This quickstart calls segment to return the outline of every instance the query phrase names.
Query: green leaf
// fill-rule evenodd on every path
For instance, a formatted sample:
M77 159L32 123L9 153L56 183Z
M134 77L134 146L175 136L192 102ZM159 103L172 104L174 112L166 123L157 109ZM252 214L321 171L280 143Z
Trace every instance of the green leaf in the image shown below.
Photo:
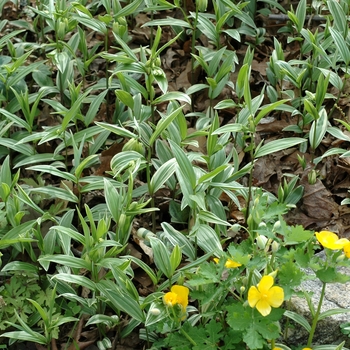
M333 17L333 25L336 30L345 38L347 36L348 28L348 20L342 6L337 1L333 0L327 0L327 4L330 11Z
M137 135L122 127L118 127L118 126L102 122L96 122L96 126L97 124L98 126L108 130L120 136L127 138L137 138Z
M182 106L180 106L180 107L171 112L171 113L158 121L156 128L149 140L149 144L151 147L161 133L165 130L174 119L180 114L182 110Z
M146 22L146 23L142 25L142 27L151 26L175 26L183 27L185 28L192 29L192 26L187 22L183 20L177 19L172 17L168 17L165 19L160 19Z
M220 109L233 108L237 107L237 103L236 103L231 99L226 99L217 103L213 108L216 109Z
M13 114L2 108L0 108L0 114L4 115L7 118L15 123L19 126L25 129L29 132L31 131L31 126L22 118L18 117L18 116Z
M64 273L58 273L51 278L53 279L57 279L68 283L75 284L82 286L89 289L90 291L95 292L96 290L96 285L93 281L86 277L81 275L76 275Z
M53 166L49 165L39 165L35 166L32 166L25 169L30 170L41 172L44 173L48 173L55 176L59 177L72 182L74 183L76 182L76 178L73 174L60 170Z
M150 195L152 195L160 189L171 176L172 176L176 169L177 165L176 159L172 158L165 163L160 167L157 170L152 177L151 181L150 182L149 189Z
M35 343L37 343L45 345L47 344L47 341L45 337L39 333L35 332L29 333L25 331L14 331L10 332L6 332L2 334L2 337L13 338L11 339L27 341Z
M170 262L172 270L173 271L175 271L177 267L178 267L181 262L182 258L182 253L181 248L177 245L175 245L172 252L171 253L170 258Z
M246 77L249 73L249 66L248 64L244 64L240 69L237 77L236 86L236 92L239 99L241 99L243 96L244 91L244 87L246 84Z
M291 319L303 327L308 333L311 331L311 327L307 320L302 316L294 312L290 311L285 311L283 315Z
M198 214L198 218L201 220L202 220L207 223L211 223L219 225L231 226L228 222L223 220L218 217L213 213L205 210L201 210Z
M258 124L262 118L272 111L276 110L277 106L281 108L284 103L290 101L287 99L283 99L285 100L280 100L270 104L263 106L263 107L259 113L254 119L254 120L255 125L259 125Z
M178 91L173 91L171 92L165 93L163 94L159 97L154 100L153 103L155 105L165 102L171 101L174 100L182 101L186 103L191 104L191 100L188 94L183 93ZM180 107L181 109L183 108L181 107Z
M95 118L102 102L108 92L108 90L104 90L106 91L102 91L99 95L95 96L92 97L94 97L90 105L89 109L86 114L84 118L84 122L85 126L87 126L91 124Z
M340 308L334 308L336 309L331 309L323 312L319 314L318 320L321 320L327 317L334 315L348 313L350 312L350 309Z
M8 34L4 36L0 39L0 48L2 48L8 41L9 40L13 37L14 37L21 33L25 31L25 30L21 29L23 30L16 30L12 31Z
M301 143L306 142L306 139L294 137L290 137L292 138L287 138L279 140L274 140L260 147L255 154L255 158L258 158L269 154L295 146Z
M132 109L134 108L134 101L132 96L129 92L122 90L115 90L115 93L117 97L123 104Z
M145 263L141 260L135 257L128 255L124 256L122 256L119 258L124 259L128 259L132 261L135 264L142 268L147 274L151 279L153 284L156 285L158 284L158 279L156 275L150 267Z
M195 84L191 86L186 90L187 95L190 95L202 90L205 89L209 88L210 87L206 84Z
M119 310L121 310L136 320L140 322L144 323L146 318L144 313L141 308L138 302L134 300L131 296L123 293L116 287L115 290L112 290L103 283L98 283L97 286L101 293L105 295L112 304L114 306Z
M286 234L285 235L285 243L290 245L292 244L296 244L301 242L305 242L312 238L314 235L311 231L305 230L302 225L299 225L295 226L288 226L288 230Z
M317 69L319 69L325 77L328 77L329 75L329 81L333 86L339 90L342 90L343 86L343 82L339 75L336 73L327 69L322 69L324 68L317 67Z
M46 327L50 326L49 324L49 320L48 315L44 309L42 308L38 302L29 298L27 300L32 303L39 313Z
M217 234L214 230L214 229L207 225L201 224L200 224L198 228L194 233L195 237L197 238L197 242L199 246L203 251L207 253L211 252L211 253L223 251L222 246L219 238Z
M194 261L196 257L196 251L194 247L189 238L182 233L173 228L169 223L163 222L161 225L164 231L164 237L166 237L170 242L173 246L174 246L178 245L181 249L184 254L192 261Z
M51 186L46 186L48 187L42 187L30 188L28 191L30 192L39 193L47 195L51 198L58 198L67 201L75 203L79 203L79 200L68 187L63 188L59 188Z
M310 144L313 150L314 150L318 147L322 140L327 130L328 122L328 117L326 112L325 109L322 109L319 114L319 118L312 123L309 134Z
M114 15L117 17L117 18L130 16L131 15L136 15L137 13L136 11L142 2L144 0L134 0L125 6L119 11Z
M301 0L298 5L296 11L296 16L298 20L297 27L298 33L302 33L301 32L303 28L306 16L306 0Z
M242 131L243 127L243 125L238 123L234 123L232 124L228 124L221 127L212 132L213 135L217 134L228 133L228 132L231 133L238 132Z
M196 176L192 165L183 149L181 148L175 143L171 140L169 140L170 145L173 153L177 161L182 177L188 181L184 184L186 184L189 191L189 194L192 194L194 189L196 185Z
M29 263L18 261L15 261L7 263L4 267L3 267L1 271L18 271L16 272L22 271L27 273L32 274L38 275L38 267L32 264L33 263ZM2 239L0 242L1 243L3 243Z
M250 326L243 336L243 339L244 341L250 349L259 349L263 348L264 342L264 340L260 334L255 328L254 326Z
M38 259L39 262L43 261L44 262L52 262L73 268L81 269L85 269L89 271L91 270L91 263L88 262L81 258L66 255L58 254L56 255L46 255Z
M26 165L36 163L50 162L58 160L63 160L64 158L63 156L50 153L39 153L32 155L33 154L28 154L28 156L22 160L17 162L16 163L14 167L15 168L20 168ZM27 147L27 145L22 145L18 144L18 146L23 146Z
M343 274L337 271L335 268L331 267L327 267L316 271L316 276L324 283L345 283L349 281L350 280L350 276L348 275Z
M110 328L118 324L119 322L119 317L117 316L110 316L102 314L96 314L92 316L91 316L88 321L87 320L86 326L88 326L92 324L104 324Z
M331 27L329 29L333 39L336 46L339 51L341 58L346 67L349 65L350 61L350 51L344 38L339 32Z
M150 237L150 243L153 250L154 258L154 262L156 266L167 278L171 278L175 270L173 270L170 258L169 250L167 249L165 245L162 241L155 237Z

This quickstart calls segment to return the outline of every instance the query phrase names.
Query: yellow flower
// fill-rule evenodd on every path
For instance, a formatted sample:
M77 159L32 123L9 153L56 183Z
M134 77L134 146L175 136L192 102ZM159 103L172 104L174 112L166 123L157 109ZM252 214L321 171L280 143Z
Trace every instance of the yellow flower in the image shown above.
M167 306L171 306L172 307L177 304L181 306L183 311L185 311L188 304L188 300L189 290L186 286L175 285L171 287L171 291L165 294L164 297L164 302Z
M304 348L301 350L313 350L310 348Z
M335 233L328 231L323 231L319 232L315 233L317 239L322 246L329 249L334 250L343 249L344 246L349 242L348 240L344 238L340 239L339 238Z
M242 264L234 261L235 260L229 259L227 259L225 263L225 267L228 268L236 268L242 266ZM218 264L219 263L219 259L217 258L212 259Z
M259 312L264 316L269 315L271 311L271 307L277 308L283 303L284 297L284 291L281 287L273 286L274 280L272 276L266 275L268 276L263 276L257 286L251 286L248 292L248 302L251 308L256 307Z
M278 347L274 347L273 350L282 350L282 348Z
M349 242L345 244L343 248L345 256L348 258L350 258L350 242Z

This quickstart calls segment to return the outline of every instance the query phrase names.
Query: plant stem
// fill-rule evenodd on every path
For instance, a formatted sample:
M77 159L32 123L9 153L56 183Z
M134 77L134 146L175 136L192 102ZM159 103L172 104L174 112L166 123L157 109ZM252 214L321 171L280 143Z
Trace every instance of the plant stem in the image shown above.
M148 147L147 157L146 174L147 181L148 187L148 191L151 196L151 207L154 208L155 206L154 194L150 187L151 175L151 161L152 151L152 147ZM156 220L155 211L152 211L152 232L155 233L156 231Z
M110 105L109 86L109 74L108 69L109 71L109 65L107 59L106 61L105 73L106 83L106 88L107 92L106 97L106 118L109 122L110 118L110 111L109 107ZM104 48L105 52L108 52L108 31L105 35L104 42Z
M181 326L180 331L193 346L197 346L196 342L184 331L182 327Z
M316 328L318 320L320 314L321 308L325 294L326 283L324 281L323 284L317 310L315 315L313 319L312 325L309 336L307 344L306 348L307 347L311 348L311 345Z
M252 189L253 179L254 161L254 157L255 143L254 134L255 133L251 132L251 144L250 148L251 165L251 169L249 175L248 189L247 208L245 215L245 219L246 223L247 223L250 212L250 203L252 196Z

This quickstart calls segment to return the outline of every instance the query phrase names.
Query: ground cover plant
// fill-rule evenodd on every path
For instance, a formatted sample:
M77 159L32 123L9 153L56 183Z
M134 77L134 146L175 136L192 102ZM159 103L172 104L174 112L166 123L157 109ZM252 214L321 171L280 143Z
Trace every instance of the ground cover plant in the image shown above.
M323 311L322 305L328 283L349 283L350 277L340 269L350 267L349 197L349 86L350 40L348 27L349 3L345 0L282 2L271 0L241 2L232 0L194 1L45 0L37 2L0 1L1 16L0 55L0 348L11 349L34 346L38 349L203 349L346 350L349 322L341 326L344 341L327 345L317 332L319 322L333 315L349 313L349 309L341 308ZM314 306L311 292L302 289L303 282L311 278L321 281L320 299ZM292 297L303 297L311 308L307 317L293 308ZM291 329L303 329L306 336L302 343L291 340Z

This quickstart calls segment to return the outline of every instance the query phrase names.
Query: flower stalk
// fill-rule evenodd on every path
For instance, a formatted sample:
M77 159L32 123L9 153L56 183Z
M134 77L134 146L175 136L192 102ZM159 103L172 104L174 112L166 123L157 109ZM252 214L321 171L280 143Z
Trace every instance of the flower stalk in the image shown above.
M325 294L326 283L323 282L320 298L318 305L317 310L313 319L313 320L307 344L307 347L310 348L316 328L318 321L319 316L321 311L321 308Z

